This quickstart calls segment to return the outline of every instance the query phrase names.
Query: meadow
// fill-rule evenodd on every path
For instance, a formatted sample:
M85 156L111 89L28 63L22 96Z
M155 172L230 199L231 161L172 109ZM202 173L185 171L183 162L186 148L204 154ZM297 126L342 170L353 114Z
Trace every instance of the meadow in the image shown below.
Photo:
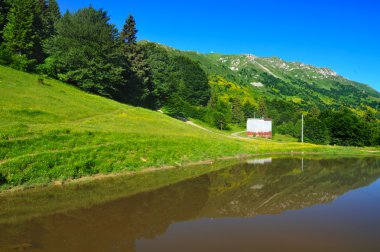
M194 162L230 156L286 152L333 153L346 154L374 154L367 148L324 146L291 142L234 138L227 134L206 131L187 124L159 112L131 106L81 91L77 88L52 79L42 79L37 75L26 73L0 66L0 189L2 190L17 186L26 186L49 183L55 181L65 181L91 175L130 171L141 171L150 167L181 166Z

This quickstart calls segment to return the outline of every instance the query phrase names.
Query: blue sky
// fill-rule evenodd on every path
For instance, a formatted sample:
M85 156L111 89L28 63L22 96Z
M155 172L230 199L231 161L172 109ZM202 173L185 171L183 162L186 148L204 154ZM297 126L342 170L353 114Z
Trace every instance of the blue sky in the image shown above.
M329 0L283 0L221 1L194 0L190 1L140 0L58 0L62 12L68 10L72 11L91 5L96 8L102 8L107 11L113 23L120 29L129 13L136 18L139 31L138 38L161 43L183 50L192 50L207 53L211 52L228 53L250 53L260 56L277 56L288 61L298 61L319 66L329 67L347 78L368 84L380 91L380 0L349 0L345 1Z

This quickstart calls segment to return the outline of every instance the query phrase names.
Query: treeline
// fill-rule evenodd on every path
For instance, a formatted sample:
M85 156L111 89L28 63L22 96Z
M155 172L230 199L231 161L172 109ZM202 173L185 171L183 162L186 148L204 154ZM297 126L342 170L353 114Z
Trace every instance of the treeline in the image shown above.
M118 31L114 25L110 23L110 18L104 10L97 10L91 7L81 9L76 12L66 12L62 17L57 2L53 0L6 0L1 2L0 32L1 36L0 59L1 63L23 71L35 72L65 81L87 91L139 106L154 107L154 89L150 71L145 59L144 52L137 43L136 39L137 29L133 16L128 17L122 30Z
M101 9L97 10L91 7L81 9L76 12L67 12L61 16L57 2L53 0L7 0L1 2L0 30L1 34L0 63L24 71L34 72L64 81L89 92L97 94L130 104L155 109L160 108L165 105L175 113L179 104L193 112L207 105L211 95L211 91L206 74L197 63L183 56L171 57L162 53L148 44L137 43L137 29L134 17L130 15L126 20L122 30L118 31L114 25L110 23L110 19L106 12Z
M75 12L66 12L62 16L56 0L0 0L0 63L24 71L34 72L64 81L86 91L108 97L121 102L153 109L159 109L178 118L195 118L220 129L226 129L232 124L244 126L248 117L273 117L275 132L299 137L301 113L309 112L306 118L305 135L307 141L314 143L348 145L380 145L378 120L369 113L360 118L349 110L325 110L324 103L300 82L297 89L291 88L284 82L266 74L260 74L260 81L274 94L297 96L310 100L303 106L282 99L268 100L259 94L248 84L248 79L242 81L247 85L240 85L222 78L220 73L206 73L199 63L180 53L154 43L144 42L137 43L137 31L135 19L131 15L127 17L124 25L120 31L112 24L106 11L90 7L81 9ZM312 111L313 104L319 108Z
M297 110L289 111L281 116L279 116L286 119L274 120L276 126L275 128L278 133L290 135L299 139L301 136L301 113L307 114L304 118L304 138L305 142L320 144L342 145L345 146L380 146L380 129L378 120L375 117L373 113L368 112L362 117L357 116L355 113L348 109L343 107L339 109L326 109L322 111L314 107L307 113Z
M10 65L15 68L22 70L34 70L37 64L41 64L47 56L43 51L43 42L54 34L55 24L60 17L59 9L55 0L51 0L47 2L43 1L9 0L2 0L0 3L0 38L1 46L0 57L1 63Z

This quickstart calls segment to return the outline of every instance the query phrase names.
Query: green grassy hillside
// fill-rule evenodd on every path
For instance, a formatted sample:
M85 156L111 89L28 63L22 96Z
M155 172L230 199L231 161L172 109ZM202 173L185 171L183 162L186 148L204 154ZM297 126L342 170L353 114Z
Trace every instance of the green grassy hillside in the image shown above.
M256 97L262 96L269 100L275 99L274 98L293 102L307 110L312 107L327 108L332 108L342 106L350 107L355 110L366 110L370 107L379 117L378 107L380 100L380 93L367 85L352 81L345 78L336 73L332 70L327 68L320 68L298 62L288 62L276 57L259 57L248 54L232 55L218 54L216 53L206 54L190 51L181 51L159 44L157 45L163 48L171 55L180 55L188 57L200 64L200 65L209 76L220 76L227 80L250 89L250 91ZM143 40L142 44L149 43Z
M39 83L37 75L33 75L0 66L0 189L18 185L44 183L57 180L63 180L101 173L107 173L125 170L132 171L154 166L178 165L196 161L240 154L251 154L267 152L292 151L319 151L348 153L366 151L357 149L318 146L294 143L283 144L272 141L239 139L220 134L207 132L157 112L118 103L109 99L89 94L55 80L44 80L44 84Z

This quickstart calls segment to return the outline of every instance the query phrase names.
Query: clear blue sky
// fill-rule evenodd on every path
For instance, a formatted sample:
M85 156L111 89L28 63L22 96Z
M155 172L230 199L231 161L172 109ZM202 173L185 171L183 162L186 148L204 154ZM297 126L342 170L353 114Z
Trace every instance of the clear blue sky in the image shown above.
M207 53L212 52L229 53L250 53L260 56L277 56L288 61L298 61L319 66L325 66L331 68L347 78L368 84L380 91L380 0L374 0L283 0L221 1L193 0L170 1L160 0L107 0L58 0L62 12L68 10L72 11L91 5L96 8L104 8L111 17L111 21L120 29L128 15L132 14L136 19L139 31L138 38L161 43L183 50L192 50Z

